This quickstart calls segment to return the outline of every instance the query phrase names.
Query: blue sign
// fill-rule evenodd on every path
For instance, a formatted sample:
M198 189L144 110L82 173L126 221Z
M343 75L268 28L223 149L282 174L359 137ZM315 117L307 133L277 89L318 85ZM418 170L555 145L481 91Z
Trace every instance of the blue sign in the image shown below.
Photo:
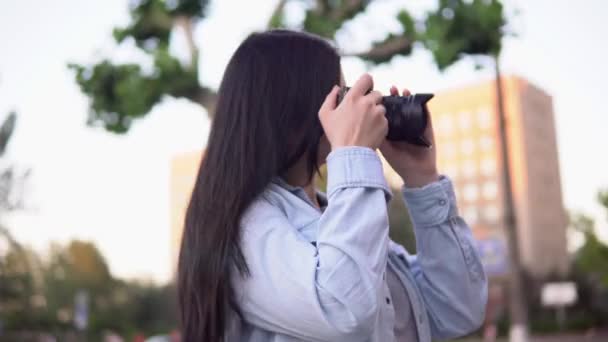
M488 276L501 276L506 274L509 269L508 252L505 240L498 237L491 237L481 240L476 240L476 247L485 271Z

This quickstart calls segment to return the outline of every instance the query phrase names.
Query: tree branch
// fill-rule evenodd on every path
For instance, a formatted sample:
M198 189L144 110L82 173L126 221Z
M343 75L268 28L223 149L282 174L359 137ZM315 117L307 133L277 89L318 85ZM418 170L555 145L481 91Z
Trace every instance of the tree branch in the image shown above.
M16 120L16 114L12 111L5 120L0 127L0 156L3 155L9 140L13 132L15 126Z
M288 0L280 0L277 5L273 11L271 16L266 26L267 28L271 28L275 26L273 24L277 17L281 16L287 1Z
M350 57L358 57L363 59L375 61L376 60L385 61L389 60L393 56L404 52L411 48L413 42L409 38L401 36L397 36L389 39L381 43L376 44L369 50L364 52L356 53L351 53L343 54L343 56Z
M210 118L214 116L218 98L217 92L205 87L200 87L194 91L186 94L182 94L183 97L188 99L200 105L206 109Z
M350 16L354 12L358 12L361 7L362 9L363 1L365 0L346 0L344 4L333 11L329 15L330 19L336 21L340 21L345 18Z
M197 46L194 40L193 33L193 22L192 18L184 16L180 16L175 19L175 26L180 27L184 30L184 33L190 54L190 66L193 70L198 67L198 63L199 51Z

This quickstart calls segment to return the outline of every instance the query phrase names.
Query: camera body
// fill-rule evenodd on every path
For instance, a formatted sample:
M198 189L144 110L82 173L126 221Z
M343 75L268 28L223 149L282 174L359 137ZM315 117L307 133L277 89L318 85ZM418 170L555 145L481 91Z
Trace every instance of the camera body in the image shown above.
M426 103L435 95L431 94L416 94L408 96L383 96L382 103L386 109L386 117L388 121L389 127L387 139L393 141L402 141L421 146L430 147L431 143L425 138L424 133L429 119L429 115ZM342 87L338 95L338 103L340 103L350 88L348 87Z

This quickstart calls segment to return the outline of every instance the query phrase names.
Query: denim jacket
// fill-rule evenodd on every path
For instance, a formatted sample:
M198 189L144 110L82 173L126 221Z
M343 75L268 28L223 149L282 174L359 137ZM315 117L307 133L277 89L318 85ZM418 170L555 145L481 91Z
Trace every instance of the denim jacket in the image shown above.
M385 274L387 267L395 271L409 297L414 323L419 341L443 340L465 335L477 329L483 321L487 295L487 279L475 248L470 229L458 214L451 180L445 177L422 188L401 189L415 229L417 254L412 256L401 246L390 240L387 207L391 194L384 177L380 159L372 149L360 147L345 147L331 152L327 158L328 178L326 209L320 210L314 206L299 187L290 189L275 181L252 203L241 218L242 235L241 246L250 271L250 277L234 277L233 284L243 319L233 319L228 336L233 341L394 341L393 328L395 318Z

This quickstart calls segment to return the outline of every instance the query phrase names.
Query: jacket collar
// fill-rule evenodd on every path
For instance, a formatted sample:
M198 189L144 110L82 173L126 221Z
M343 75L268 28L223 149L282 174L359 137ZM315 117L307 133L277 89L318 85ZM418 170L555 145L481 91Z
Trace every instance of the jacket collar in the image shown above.
M303 187L298 186L294 186L286 182L283 178L279 176L275 176L272 180L272 182L278 185L314 207L314 205L310 199L307 195ZM322 211L326 208L328 203L326 194L316 189L315 188L316 195Z

